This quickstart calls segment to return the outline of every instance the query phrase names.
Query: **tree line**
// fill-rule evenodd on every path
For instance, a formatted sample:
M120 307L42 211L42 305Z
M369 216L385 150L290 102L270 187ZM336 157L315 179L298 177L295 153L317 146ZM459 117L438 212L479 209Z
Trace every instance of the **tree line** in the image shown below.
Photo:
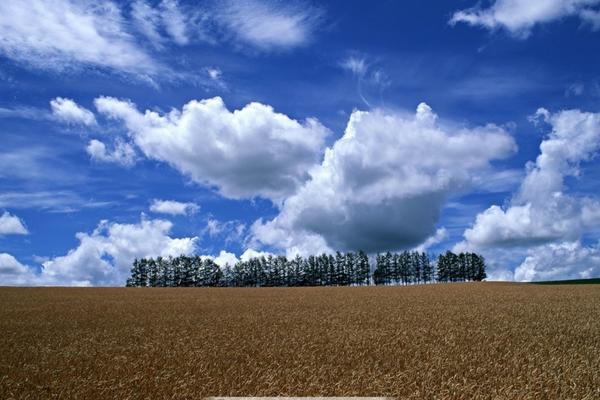
M476 253L464 253L456 254L449 251L440 255L433 262L428 254L418 251L379 254L375 257L373 265L364 251L302 257L298 256L289 260L284 256L276 256L258 257L221 267L209 258L197 256L160 257L136 259L133 263L130 276L125 285L129 287L266 287L289 286L344 286L425 284L439 282L481 281L486 278L484 258Z

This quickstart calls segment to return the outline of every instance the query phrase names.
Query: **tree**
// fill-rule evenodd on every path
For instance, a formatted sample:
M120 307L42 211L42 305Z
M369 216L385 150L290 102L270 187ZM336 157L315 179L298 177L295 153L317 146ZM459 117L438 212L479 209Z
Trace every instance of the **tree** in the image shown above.
M370 277L370 269L369 260L367 255L364 251L360 250L358 254L358 258L357 262L358 264L358 279L357 283L360 285L369 285Z
M189 256L146 258L134 260L126 283L128 287L160 286L164 287L219 286L293 286L342 285L368 285L372 282L376 285L429 283L436 280L436 268L438 282L479 281L487 278L484 258L476 253L461 253L457 255L449 251L438 256L435 268L428 255L423 252L410 252L378 254L375 258L375 267L372 273L368 255L363 250L357 253L351 252L331 254L311 255L305 258L298 256L288 261L285 256L254 257L231 266L227 264L222 268L211 259L198 256Z
M151 287L155 287L159 286L159 282L160 272L158 268L157 262L153 259L152 258L148 260L148 285Z
M485 261L483 256L478 255L474 255L475 269L476 273L474 279L476 281L481 281L487 278L487 275L485 269Z
M373 273L373 280L375 285L381 285L385 283L385 257L379 254L377 254L376 259L376 264L375 269Z
M433 280L433 267L431 263L428 255L424 252L422 252L421 255L421 262L422 274L423 282L427 284Z
M133 261L132 267L130 271L130 277L127 281L126 285L132 287L137 287L141 286L140 283L140 275L139 262L137 258Z

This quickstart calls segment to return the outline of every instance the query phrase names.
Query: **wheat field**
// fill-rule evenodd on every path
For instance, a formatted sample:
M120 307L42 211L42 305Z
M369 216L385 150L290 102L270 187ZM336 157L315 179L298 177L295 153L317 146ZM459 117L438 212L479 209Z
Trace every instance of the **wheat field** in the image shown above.
M317 396L391 396L410 399L600 399L600 285L570 286L545 286L493 283L472 283L390 287L206 289L64 288L0 288L0 399L112 399L188 399L206 396Z

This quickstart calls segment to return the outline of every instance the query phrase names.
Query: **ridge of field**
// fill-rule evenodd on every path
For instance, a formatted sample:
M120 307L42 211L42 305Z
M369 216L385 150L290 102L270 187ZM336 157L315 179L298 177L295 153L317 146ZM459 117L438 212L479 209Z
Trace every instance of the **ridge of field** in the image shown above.
M213 396L386 396L413 399L557 399L561 398L600 399L600 285L570 285L552 286L503 283L468 283L386 287L264 288L0 288L0 398L185 399Z
M600 284L600 278L591 278L587 279L578 279L566 280L544 281L536 281L530 283L541 285L562 285L567 284L571 285L590 284Z

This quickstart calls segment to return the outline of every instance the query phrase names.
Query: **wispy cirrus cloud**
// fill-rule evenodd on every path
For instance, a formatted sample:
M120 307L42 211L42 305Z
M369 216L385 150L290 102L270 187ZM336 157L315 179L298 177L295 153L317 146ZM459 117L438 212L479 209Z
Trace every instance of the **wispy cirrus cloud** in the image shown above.
M131 73L153 75L164 68L138 45L134 36L127 31L127 24L118 5L112 2L97 3L88 1L54 0L32 0L26 6L19 0L5 0L0 3L0 53L17 62L40 69L63 70L87 66L104 68Z
M230 34L234 40L242 44L250 45L261 50L278 50L305 45L311 41L315 30L319 27L325 14L322 9L299 2L278 3L273 1L247 0L243 1L227 0L221 4L215 14L215 21Z
M516 37L527 38L536 25L553 22L568 17L576 17L594 29L600 29L600 10L596 7L600 4L600 0L547 0L541 1L519 0L497 0L486 9L477 4L475 7L454 12L449 24L466 23L473 26L480 26L491 30L504 29Z

